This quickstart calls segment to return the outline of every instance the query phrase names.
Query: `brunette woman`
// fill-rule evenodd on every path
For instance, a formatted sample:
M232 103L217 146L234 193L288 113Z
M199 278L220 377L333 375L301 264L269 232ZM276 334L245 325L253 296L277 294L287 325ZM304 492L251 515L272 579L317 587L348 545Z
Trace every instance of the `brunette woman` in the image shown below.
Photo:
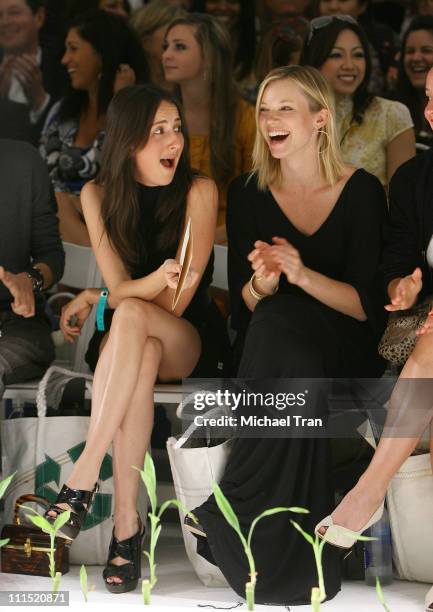
M229 181L236 176L250 169L252 163L251 156L254 140L255 128L253 108L243 100L237 92L234 81L231 77L229 68L232 64L232 55L230 39L227 30L214 17L194 13L185 18L176 19L167 30L163 58L165 78L168 82L177 83L182 100L191 141L191 162L193 167L214 179L218 186L220 195L217 234L217 242L226 242L225 224L226 192Z
M70 520L60 530L61 537L73 539L78 535L91 503L102 461L111 444L113 452L115 510L113 535L103 576L107 590L117 593L133 590L137 585L142 557L141 542L144 529L136 510L139 474L132 466L142 467L153 424L153 388L157 377L162 381L179 380L197 370L209 319L209 302L207 288L211 280L210 256L214 240L217 209L217 190L211 179L194 177L189 164L185 124L178 104L169 94L150 85L127 87L116 95L109 108L101 168L96 180L86 184L81 196L84 216L98 265L109 291L109 305L116 310L105 322L106 332L96 338L93 349L97 363L93 386L91 419L86 445L56 501L45 515L51 522L65 509L72 509ZM61 327L67 339L71 340L78 335L92 307L100 298L100 290L90 289L79 294L63 311ZM177 306L172 310L173 298L182 266L178 263L181 239L189 218L195 238L191 270Z
M387 186L396 169L403 163L415 155L415 138L412 120L408 109L403 104L370 94L368 90L371 68L369 45L363 30L350 15L337 15L319 17L311 21L309 35L306 40L301 58L301 64L315 67L322 73L331 85L335 95L340 142L343 158L346 162L365 169L378 177L383 186Z
M123 18L103 11L95 10L80 15L71 23L65 42L66 50L61 62L66 66L70 80L70 86L64 97L50 110L41 138L40 151L47 164L56 194L62 239L85 246L90 246L89 236L83 217L79 195L85 182L94 178L99 168L100 154L104 136L106 112L114 93L127 85L148 80L149 72L145 56L138 39Z

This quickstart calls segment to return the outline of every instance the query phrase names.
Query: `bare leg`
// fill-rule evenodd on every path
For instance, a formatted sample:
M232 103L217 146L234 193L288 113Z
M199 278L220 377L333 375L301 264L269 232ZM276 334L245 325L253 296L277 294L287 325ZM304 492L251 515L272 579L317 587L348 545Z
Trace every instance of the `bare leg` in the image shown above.
M92 405L92 412L86 444L82 454L76 463L67 484L72 488L91 490L98 477L101 464L105 454L116 435L133 401L135 392L142 396L153 384L156 377L152 374L152 380L143 381L140 375L146 343L149 338L156 338L160 343L162 352L159 370L159 376L166 380L180 378L188 375L194 367L200 352L200 340L196 331L186 320L177 318L156 305L136 299L129 299L123 301L116 310L107 343L103 350L95 372ZM147 440L151 430L141 433ZM59 504L67 510L66 504Z
M429 391L433 383L422 379L433 379L433 334L428 334L418 338L415 348L404 367L395 388L390 403L404 397L403 413L399 415L402 426L402 431L410 431L412 437L382 436L375 453L369 466L353 489L346 495L332 514L333 521L337 524L353 530L358 530L362 528L378 508L385 496L389 483L402 464L413 451L420 437L431 422L433 415L433 395L424 393L421 399L417 390L427 387ZM411 383L403 379L418 379L419 384ZM387 416L386 430L389 419L393 420L396 416L391 414ZM327 529L322 528L323 534ZM412 427L407 427L410 422Z

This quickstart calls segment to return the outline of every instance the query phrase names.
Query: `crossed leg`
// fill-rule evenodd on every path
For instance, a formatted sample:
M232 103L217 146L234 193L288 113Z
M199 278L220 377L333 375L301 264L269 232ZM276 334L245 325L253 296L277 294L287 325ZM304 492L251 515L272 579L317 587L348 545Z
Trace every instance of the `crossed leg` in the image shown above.
M420 437L431 423L433 416L433 334L426 334L418 338L416 345L402 371L393 391L384 431L370 464L355 486L343 499L332 514L334 523L352 530L360 530L372 516L383 500L391 480L402 464L414 450ZM322 528L323 533L327 530Z
M111 443L113 447L115 513L115 535L120 540L128 538L138 532L136 506L140 474L130 466L142 467L153 424L153 386L158 375L161 380L173 380L188 376L194 368L199 357L201 345L198 333L190 323L167 312L154 304L131 298L123 301L115 311L108 339L102 350L94 376L91 419L85 448L75 465L67 484L71 488L91 490L98 477L101 463ZM120 565L126 561L118 557L111 563ZM109 581L121 582L121 578L113 577ZM65 509L69 509L68 504L58 504Z

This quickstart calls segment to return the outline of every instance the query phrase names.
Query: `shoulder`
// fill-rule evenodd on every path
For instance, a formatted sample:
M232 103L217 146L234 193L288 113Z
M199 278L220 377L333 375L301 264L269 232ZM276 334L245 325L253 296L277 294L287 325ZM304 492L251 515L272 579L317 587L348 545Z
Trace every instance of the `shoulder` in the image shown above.
M85 183L81 190L80 194L81 202L82 200L83 209L90 205L93 207L97 206L99 207L102 201L104 193L102 186L95 183L96 182L92 180L86 183Z
M381 96L375 96L372 103L372 107L378 109L381 115L385 115L388 122L391 121L407 124L408 127L412 126L413 122L409 110L406 105L401 102L380 97Z
M200 210L216 210L218 205L218 190L216 184L212 179L204 176L195 176L187 198L189 208L200 208Z
M374 175L361 168L354 171L347 181L344 188L346 199L346 203L352 213L369 215L369 211L374 211L378 209L386 208L386 193L379 179Z
M38 172L47 172L46 167L37 149L32 145L21 141L0 139L0 157L1 161L0 166L3 171L9 173L13 169L12 174L20 174L25 167L30 170L34 169Z

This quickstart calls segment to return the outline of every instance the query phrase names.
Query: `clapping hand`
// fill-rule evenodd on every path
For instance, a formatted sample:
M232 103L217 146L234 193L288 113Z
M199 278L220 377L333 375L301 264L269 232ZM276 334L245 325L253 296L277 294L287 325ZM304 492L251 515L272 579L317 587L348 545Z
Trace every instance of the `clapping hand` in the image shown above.
M385 309L390 312L409 309L414 305L418 294L422 287L422 271L418 266L413 273L401 279L392 291L393 295L391 295L391 303L385 306Z
M42 107L48 95L44 88L42 72L33 55L23 54L15 57L13 64L13 71L16 77L22 86L31 106L32 110L37 111Z
M300 256L299 251L290 244L285 238L273 237L273 244L269 249L267 254L275 269L275 267L286 276L288 282L294 285L300 285L304 277L305 267Z

